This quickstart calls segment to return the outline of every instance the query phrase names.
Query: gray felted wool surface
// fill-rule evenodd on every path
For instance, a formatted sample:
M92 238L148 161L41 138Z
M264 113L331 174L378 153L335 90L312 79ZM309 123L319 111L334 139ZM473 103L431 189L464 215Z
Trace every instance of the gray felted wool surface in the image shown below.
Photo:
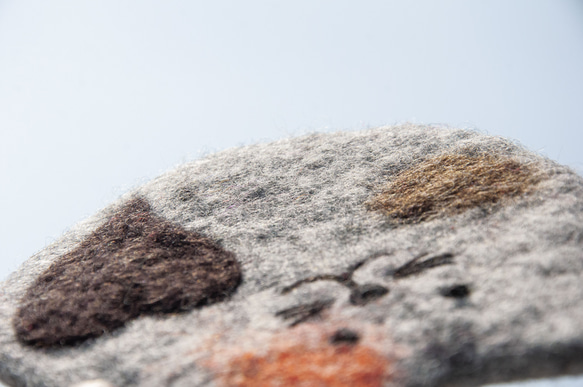
M457 129L404 125L363 131L318 134L227 150L181 166L136 189L73 228L54 243L29 259L0 286L0 379L12 386L110 385L115 386L472 386L492 382L583 373L583 179L571 170L505 139ZM178 250L192 257L196 270L203 268L217 277L193 276L195 291L181 293L171 261ZM210 250L237 259L227 287L216 266L207 260ZM117 307L129 312L122 319L112 320ZM197 261L203 248L207 261ZM91 328L71 330L82 323ZM64 317L58 305L68 308ZM181 272L180 283L189 279Z

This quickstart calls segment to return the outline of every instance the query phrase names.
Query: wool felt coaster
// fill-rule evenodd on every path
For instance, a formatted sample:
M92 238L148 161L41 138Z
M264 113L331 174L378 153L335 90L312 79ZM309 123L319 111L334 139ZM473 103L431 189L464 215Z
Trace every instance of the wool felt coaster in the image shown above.
M583 179L571 170L509 141L466 130L410 125L361 131L318 134L227 150L181 166L136 189L73 228L54 243L29 259L0 286L0 378L13 386L407 386L462 386L559 375L583 373Z

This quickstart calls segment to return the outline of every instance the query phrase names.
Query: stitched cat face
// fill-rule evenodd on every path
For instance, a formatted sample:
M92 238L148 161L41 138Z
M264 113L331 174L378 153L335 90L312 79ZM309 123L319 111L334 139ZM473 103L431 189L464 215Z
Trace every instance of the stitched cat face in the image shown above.
M581 361L574 355L580 342L581 298L583 182L574 173L502 139L465 131L405 126L352 133L322 134L228 150L185 165L137 189L62 240L60 254L49 249L25 265L26 286L14 292L15 305L10 313L10 354L26 353L26 361L43 365L35 368L43 377L64 383L100 377L116 385L217 385L234 386L283 385L370 386L472 384L540 375L542 361L546 375L561 374L566 364L574 367ZM17 378L30 381L23 373Z

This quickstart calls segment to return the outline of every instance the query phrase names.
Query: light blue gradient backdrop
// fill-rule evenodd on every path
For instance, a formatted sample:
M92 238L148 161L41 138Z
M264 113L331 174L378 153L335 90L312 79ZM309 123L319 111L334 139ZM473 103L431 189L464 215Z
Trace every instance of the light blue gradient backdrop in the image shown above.
M488 133L517 139L528 147L583 172L583 2L577 0L419 1L238 1L0 0L0 279L7 277L22 261L51 242L75 222L97 211L122 193L177 164L220 149L317 130L350 130L409 121L475 128ZM563 382L547 382L544 386L583 386L583 379Z

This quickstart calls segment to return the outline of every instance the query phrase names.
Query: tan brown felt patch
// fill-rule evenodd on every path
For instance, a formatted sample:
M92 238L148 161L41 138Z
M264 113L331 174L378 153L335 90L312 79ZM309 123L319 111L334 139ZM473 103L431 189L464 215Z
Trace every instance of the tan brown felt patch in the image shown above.
M94 232L76 248L58 259L44 272L28 290L21 302L13 322L18 339L25 344L40 346L49 346L73 344L91 337L96 337L120 327L128 321L141 315L179 312L222 300L234 291L241 280L241 269L233 253L226 251L209 239L170 223L152 214L148 203L142 199L134 199L118 211L109 221Z
M366 203L367 207L372 210L379 210L400 222L413 223L446 214L455 214L474 207L494 204L505 198L512 197L527 193L543 178L536 165L522 163L509 157L486 154L475 156L460 154L445 154L425 161L397 175L381 192Z

